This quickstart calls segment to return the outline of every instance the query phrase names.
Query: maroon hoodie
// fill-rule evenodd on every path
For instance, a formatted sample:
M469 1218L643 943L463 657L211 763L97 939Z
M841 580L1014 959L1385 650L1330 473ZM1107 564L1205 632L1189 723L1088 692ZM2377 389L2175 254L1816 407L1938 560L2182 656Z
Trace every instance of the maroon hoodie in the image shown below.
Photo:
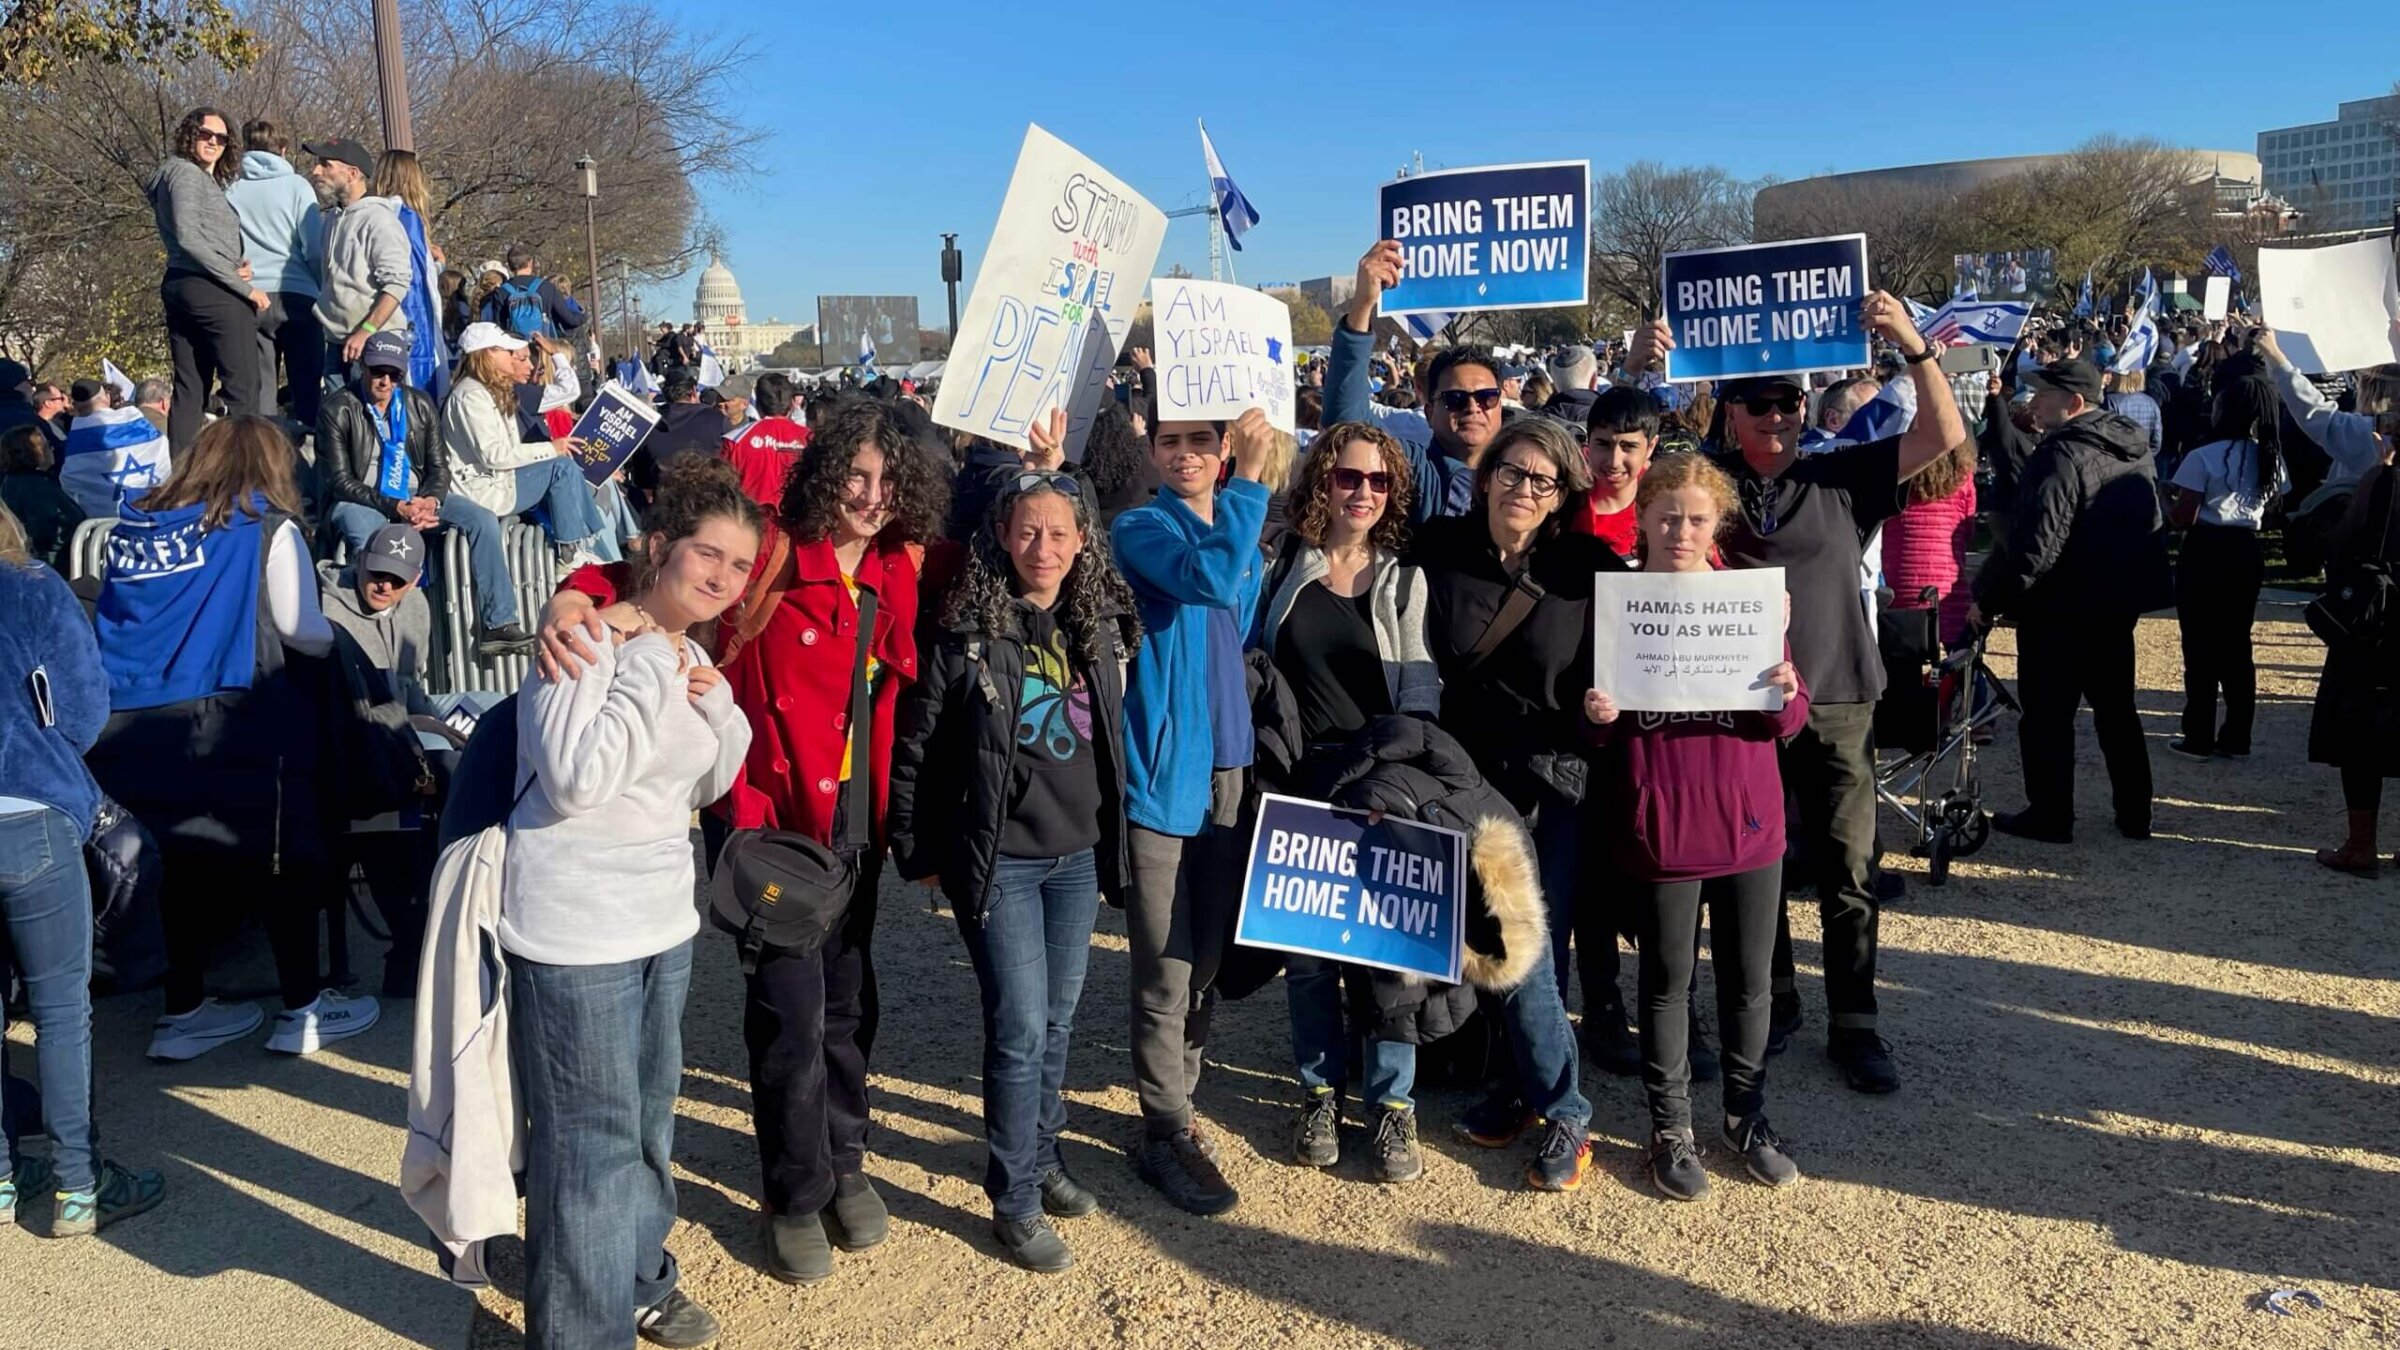
M1585 725L1591 740L1615 752L1595 757L1594 782L1610 856L1625 875L1643 881L1686 881L1726 876L1754 870L1781 859L1785 846L1784 795L1775 743L1796 733L1806 722L1809 700L1804 680L1780 712L1661 713L1625 711L1609 726Z

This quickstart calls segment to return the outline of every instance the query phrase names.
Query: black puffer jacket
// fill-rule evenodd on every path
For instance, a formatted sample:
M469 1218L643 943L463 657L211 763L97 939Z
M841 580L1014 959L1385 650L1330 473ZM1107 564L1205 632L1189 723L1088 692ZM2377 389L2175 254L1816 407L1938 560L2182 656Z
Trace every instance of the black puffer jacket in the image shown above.
M329 502L349 502L377 510L389 520L399 521L398 502L381 494L378 483L383 444L367 405L355 387L346 387L323 401L316 434L316 454L325 496ZM416 495L441 499L449 494L451 477L442 444L440 413L433 400L421 390L402 385L394 395L405 403L407 426L402 447L415 473Z
M922 674L904 693L897 712L891 773L888 831L895 865L905 879L940 876L944 893L964 918L981 920L1011 804L1025 666L1022 633L992 634L962 626L941 632L921 654ZM1113 654L1095 669L1076 666L1089 685L1102 800L1095 857L1101 893L1119 908L1130 877L1122 710L1125 662L1130 659L1113 614L1106 625Z
M2010 537L1996 550L1974 582L1974 600L1987 616L2009 615L2022 621L2133 616L2171 603L2172 592L2163 519L2147 430L2114 412L2093 412L2077 417L2044 437L2024 467Z
M1502 994L1521 984L1548 950L1546 917L1532 845L1518 817L1503 796L1483 780L1469 754L1442 728L1421 717L1396 714L1372 719L1340 753L1312 755L1295 780L1296 795L1463 831L1467 835L1470 883L1462 985L1448 986L1393 972L1355 968L1345 969L1354 1021L1381 1039L1430 1044L1458 1028L1475 1009L1478 989Z

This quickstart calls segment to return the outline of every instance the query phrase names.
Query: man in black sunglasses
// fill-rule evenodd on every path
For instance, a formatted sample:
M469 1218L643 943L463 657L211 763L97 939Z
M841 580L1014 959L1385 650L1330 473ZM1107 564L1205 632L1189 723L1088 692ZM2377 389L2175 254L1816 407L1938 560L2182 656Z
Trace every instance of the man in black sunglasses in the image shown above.
M1782 751L1782 770L1800 805L1800 843L1816 886L1823 927L1823 962L1830 1019L1828 1051L1858 1092L1888 1093L1898 1086L1897 1070L1877 1029L1878 902L1874 875L1876 808L1871 718L1886 681L1859 587L1863 539L1904 505L1903 483L1969 437L1937 357L1939 349L1920 335L1901 301L1879 290L1861 304L1860 324L1898 349L1916 394L1916 420L1899 436L1801 457L1798 444L1807 424L1804 376L1768 375L1725 381L1720 389L1723 461L1736 482L1740 510L1721 541L1731 567L1782 566L1790 602L1789 642L1812 697L1807 725ZM1778 932L1771 1050L1786 1045L1802 1018L1794 980L1787 920ZM1666 323L1658 320L1638 331L1631 371L1651 369L1674 345Z
M1396 241L1384 240L1369 249L1359 262L1350 306L1334 330L1320 422L1371 421L1396 437L1407 451L1417 489L1409 506L1412 525L1435 517L1466 515L1475 505L1474 464L1502 427L1522 410L1503 409L1502 366L1483 346L1452 346L1435 355L1426 373L1423 411L1390 408L1372 401L1370 375L1374 324L1382 291L1400 280L1401 250Z

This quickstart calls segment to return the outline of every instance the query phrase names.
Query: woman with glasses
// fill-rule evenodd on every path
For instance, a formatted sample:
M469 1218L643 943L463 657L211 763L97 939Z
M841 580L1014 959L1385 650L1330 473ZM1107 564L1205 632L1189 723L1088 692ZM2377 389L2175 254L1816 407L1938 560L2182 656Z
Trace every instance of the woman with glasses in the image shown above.
M905 877L938 882L950 900L979 983L983 1023L983 1101L988 1143L985 1189L994 1206L994 1235L1015 1263L1043 1274L1068 1270L1074 1259L1049 1217L1090 1215L1098 1202L1066 1173L1058 1145L1067 1114L1061 1091L1100 895L1120 896L1129 876L1122 711L1124 668L1140 638L1134 599L1105 546L1094 547L1094 512L1084 485L1068 474L1032 469L1003 483L984 524L966 542L966 558L923 659L924 674L901 702L893 754L890 832L895 864Z
M271 299L251 283L239 221L224 191L240 177L239 156L230 153L228 119L213 107L198 107L187 113L176 129L173 152L146 186L166 259L162 291L174 377L174 397L169 407L168 439L171 453L181 453L199 431L213 385L222 390L227 418L256 413L261 384L258 321Z
M1469 751L1485 778L1508 798L1530 825L1546 897L1572 895L1581 859L1581 810L1588 774L1580 728L1583 694L1591 687L1591 601L1594 573L1626 569L1604 541L1568 530L1592 482L1582 446L1566 423L1534 416L1507 425L1493 438L1475 469L1476 512L1427 523L1412 557L1428 580L1427 640L1442 682L1441 723ZM1515 1073L1455 1126L1459 1137L1484 1147L1504 1147L1538 1124L1544 1132L1526 1180L1538 1190L1573 1190L1581 1184L1588 1160L1589 1105L1578 1089L1578 1053L1561 998L1557 962L1537 963L1527 981L1502 999L1500 1016L1512 1048Z
M1289 685L1310 752L1337 747L1375 718L1397 712L1433 717L1440 709L1440 681L1425 641L1426 582L1417 569L1399 561L1413 485L1404 447L1371 423L1350 422L1327 427L1312 441L1290 493L1291 536L1267 581L1252 646L1264 651ZM1338 1124L1352 1038L1344 1032L1341 963L1295 954L1285 964L1296 1067L1306 1096L1293 1132L1293 1157L1304 1166L1331 1167L1339 1161ZM1377 1176L1387 1182L1415 1181L1423 1172L1413 1101L1416 1046L1365 1034L1362 1094L1376 1112L1371 1137Z

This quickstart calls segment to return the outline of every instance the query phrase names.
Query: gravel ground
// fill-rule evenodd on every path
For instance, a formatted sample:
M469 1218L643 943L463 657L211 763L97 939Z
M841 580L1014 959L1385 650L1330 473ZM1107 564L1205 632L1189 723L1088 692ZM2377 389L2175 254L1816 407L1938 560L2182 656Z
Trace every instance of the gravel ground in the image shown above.
M973 980L950 920L910 887L889 892L877 948L885 1000L871 1169L896 1216L892 1239L812 1290L787 1289L759 1273L736 976L726 943L705 938L685 1032L689 1065L678 1142L683 1222L672 1239L689 1291L724 1318L727 1346L1512 1346L1574 1341L1632 1346L2053 1347L2391 1344L2400 1332L2400 982L2400 873L2370 884L2318 870L2306 854L2339 834L2334 775L2303 763L2307 704L2321 652L2285 602L2261 610L2262 718L2255 758L2198 764L2165 752L2180 701L2173 621L2144 622L2141 694L2158 784L2157 838L2131 844L2108 828L2105 783L2086 733L2080 841L2068 849L1997 838L1935 890L1914 858L1894 861L1912 886L1883 916L1883 1011L1906 1084L1888 1099L1850 1094L1826 1060L1812 916L1795 918L1810 1023L1769 1074L1770 1111L1809 1175L1795 1190L1769 1194L1713 1152L1714 1197L1685 1207L1654 1198L1643 1175L1639 1084L1586 1073L1596 1111L1593 1174L1580 1194L1542 1197L1521 1188L1522 1155L1453 1144L1447 1128L1469 1098L1453 1088L1424 1093L1428 1176L1402 1189L1372 1182L1358 1131L1341 1166L1320 1175L1282 1161L1292 1102L1285 1009L1275 989L1228 1007L1199 1103L1245 1200L1231 1217L1200 1221L1169 1210L1132 1176L1121 1150L1138 1128L1125 1041L1126 956L1121 918L1103 912L1070 1080L1069 1166L1102 1198L1103 1214L1063 1226L1082 1264L1062 1278L1022 1274L998 1258L983 1197ZM394 1192L408 1032L403 1005L373 1032L305 1064L238 1047L172 1070L139 1060L155 996L107 1001L97 1015L100 1109L110 1152L169 1172L168 1206L83 1245L0 1231L8 1344L49 1347L519 1345L514 1251L502 1251L501 1288L473 1298L440 1282ZM1989 804L2021 804L2007 735L1985 760ZM2266 1290L2311 1289L2328 1306L2287 1320L2255 1308ZM2000 634L1994 664L2010 674L2011 635Z

